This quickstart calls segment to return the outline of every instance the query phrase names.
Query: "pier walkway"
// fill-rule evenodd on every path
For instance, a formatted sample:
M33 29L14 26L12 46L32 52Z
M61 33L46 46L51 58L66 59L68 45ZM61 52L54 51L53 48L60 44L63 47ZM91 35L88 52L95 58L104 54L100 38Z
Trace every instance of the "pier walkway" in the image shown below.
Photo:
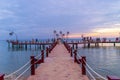
M49 55L50 56L46 58L44 63L41 63L39 67L35 70L35 75L33 75L27 78L29 79L26 80L89 80L87 76L86 75L82 75L80 66L78 64L74 63L74 61L72 57L70 57L70 52L69 54L67 50L62 43L58 44L56 46Z

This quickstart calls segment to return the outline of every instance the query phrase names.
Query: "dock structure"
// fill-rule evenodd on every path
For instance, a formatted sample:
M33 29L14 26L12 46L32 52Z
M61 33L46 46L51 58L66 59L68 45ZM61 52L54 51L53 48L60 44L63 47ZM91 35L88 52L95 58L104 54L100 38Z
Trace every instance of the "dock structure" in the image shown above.
M46 58L43 64L42 62L39 67L35 70L35 75L31 75L27 80L89 80L87 76L86 75L82 75L82 71L80 67L77 63L74 63L74 61L73 57L70 57L70 53L68 51L62 43L60 43L56 45L54 49L53 49L49 55L50 56Z

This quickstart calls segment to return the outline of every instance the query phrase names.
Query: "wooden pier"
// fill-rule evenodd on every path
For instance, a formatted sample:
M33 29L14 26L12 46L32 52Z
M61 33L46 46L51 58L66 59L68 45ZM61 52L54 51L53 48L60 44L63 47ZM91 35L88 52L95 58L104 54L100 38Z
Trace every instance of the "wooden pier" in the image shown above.
M36 48L37 47L41 48L41 46L44 50L45 45L49 45L48 46L52 44L54 42L45 41L47 42L42 42L28 41L22 41L24 42L16 41L9 41L8 39L7 43L8 41L8 47L11 47L13 49L17 48L18 49L25 48L26 49L30 48L31 50L31 46L34 46ZM114 48L116 45L116 44L120 43L120 41L118 40L113 41L109 40L110 41L106 40L102 40L101 39L97 40L88 40L76 41L72 41L72 40L68 42L67 43L72 45L74 49L75 46L77 48L79 44L83 44L83 47L90 48L92 44L92 48L94 44L94 47L98 47L101 45L99 44L104 44L108 43L113 44Z
M74 63L74 60L71 56L70 58L70 54L67 50L63 44L60 43L56 45L54 49L53 49L49 55L50 56L46 58L43 64L42 62L39 67L35 70L35 75L30 76L27 80L89 80L87 76L86 75L82 75L82 72L80 66L76 63Z

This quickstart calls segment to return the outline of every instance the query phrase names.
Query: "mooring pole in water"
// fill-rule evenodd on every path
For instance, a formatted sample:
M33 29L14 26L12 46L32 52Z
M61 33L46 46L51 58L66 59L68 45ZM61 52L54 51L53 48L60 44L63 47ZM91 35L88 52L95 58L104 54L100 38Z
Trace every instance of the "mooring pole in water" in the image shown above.
M85 75L86 75L86 56L81 56L82 58L82 74Z
M31 61L31 75L35 75L35 60L34 56L32 56L30 57Z

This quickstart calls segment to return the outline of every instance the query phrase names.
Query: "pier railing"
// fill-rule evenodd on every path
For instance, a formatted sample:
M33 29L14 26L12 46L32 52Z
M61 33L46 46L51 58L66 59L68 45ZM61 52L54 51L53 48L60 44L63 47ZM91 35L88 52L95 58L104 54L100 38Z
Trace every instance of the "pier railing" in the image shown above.
M25 80L28 76L26 75L30 75L31 72L31 75L35 75L35 68L37 68L37 64L38 65L42 63L44 63L44 58L47 57L48 57L48 55L54 48L57 44L57 42L55 42L50 45L52 46L46 47L46 49L40 51L42 52L38 55L36 56L31 56L29 61L20 68L12 73L8 75L0 74L0 80Z
M115 76L107 76L107 78L104 77L98 73L88 64L86 60L86 56L80 56L77 52L77 50L73 50L75 51L71 53L74 55L71 57L74 57L74 62L78 63L79 64L80 64L82 71L83 76L84 75L89 75L87 76L91 79L89 80L120 80L120 78L119 78Z
M67 43L65 41L64 44L66 48L70 54L71 57L74 57L74 62L79 64L81 67L82 73L83 75L87 75L90 79L91 80L120 80L120 78L115 76L110 76L104 77L98 73L87 63L86 56L81 56L77 53L77 49L78 45L76 45L76 48L69 47L71 46ZM74 47L74 46L73 45L73 47Z
M28 77L24 75L29 75L30 70L33 65L31 64L32 60L33 59L30 60L20 68L14 72L8 75L5 75L3 80L5 79L6 80L22 80L27 78ZM34 58L38 59L41 59L41 54L39 54L39 55ZM1 78L0 80L2 80Z

